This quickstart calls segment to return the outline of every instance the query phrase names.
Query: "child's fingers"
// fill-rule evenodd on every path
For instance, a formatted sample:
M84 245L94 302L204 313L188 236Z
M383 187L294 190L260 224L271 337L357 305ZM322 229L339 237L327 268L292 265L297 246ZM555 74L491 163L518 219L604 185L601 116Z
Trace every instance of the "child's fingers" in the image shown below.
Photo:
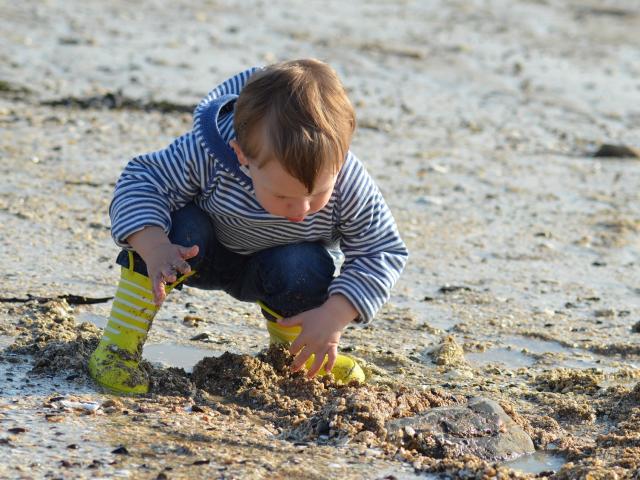
M176 281L177 279L176 272L176 268L172 266L166 266L161 270L162 276L162 280L166 282L167 283L172 283Z
M164 288L165 284L160 273L159 275L154 276L152 289L154 297L154 303L158 306L160 306L164 300L166 294Z
M294 356L298 354L302 349L305 346L304 339L303 335L299 335L291 344L289 348L289 352Z
M337 347L332 345L327 353L327 361L325 365L324 364L324 368L326 372L330 372L333 368L335 364L337 357Z
M293 362L291 366L291 368L294 372L300 370L306 362L311 355L311 352L309 348L305 348L304 350L297 355Z
M180 261L176 262L175 261L174 267L177 271L185 275L191 272L191 267L187 261L181 259Z
M313 378L318 372L322 366L322 364L324 360L325 355L323 354L315 354L315 357L313 362L311 366L308 371L307 376L309 378Z
M182 258L186 260L195 257L198 253L200 248L196 245L194 245L190 247L180 247L179 251Z

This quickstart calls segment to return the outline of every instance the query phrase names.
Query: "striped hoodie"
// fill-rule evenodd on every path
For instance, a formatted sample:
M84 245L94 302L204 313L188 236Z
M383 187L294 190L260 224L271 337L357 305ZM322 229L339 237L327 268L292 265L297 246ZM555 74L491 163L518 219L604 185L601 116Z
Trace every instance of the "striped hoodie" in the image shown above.
M308 216L299 224L267 213L256 200L251 179L240 165L229 143L234 138L233 117L235 101L254 69L249 69L229 79L210 92L195 109L193 129L175 140L165 149L135 157L128 164L118 180L110 207L113 238L120 247L131 249L124 239L147 226L159 226L168 234L171 228L171 213L192 201L212 217L219 241L228 249L239 254L248 255L267 248L302 242L322 242L328 249L339 248L345 256L339 273L329 286L329 295L338 293L347 297L358 311L361 323L369 323L379 308L385 303L407 260L407 250L399 235L393 218L379 190L360 161L349 151L338 175L334 190L327 205L320 211Z

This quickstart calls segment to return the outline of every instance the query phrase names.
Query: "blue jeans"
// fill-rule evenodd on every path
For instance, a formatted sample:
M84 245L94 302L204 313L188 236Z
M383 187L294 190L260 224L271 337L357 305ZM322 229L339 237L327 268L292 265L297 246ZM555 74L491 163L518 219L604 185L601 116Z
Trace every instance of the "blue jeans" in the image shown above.
M210 290L223 290L238 300L252 302L260 300L275 311L286 317L291 316L321 305L327 298L327 291L335 270L333 258L322 244L310 242L286 245L263 250L251 255L242 255L229 251L217 239L213 222L208 214L192 203L172 213L172 228L168 236L172 243L187 247L196 244L199 248L199 254L188 261L195 273L184 282L187 286ZM134 253L134 270L147 276L147 269L142 258ZM123 250L117 258L117 264L129 267L128 253Z

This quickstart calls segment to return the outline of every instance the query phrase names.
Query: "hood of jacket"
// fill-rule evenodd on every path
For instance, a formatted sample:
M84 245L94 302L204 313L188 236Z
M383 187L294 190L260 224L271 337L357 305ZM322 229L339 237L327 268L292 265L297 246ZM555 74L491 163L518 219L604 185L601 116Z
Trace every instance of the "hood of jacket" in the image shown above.
M233 112L238 95L232 94L226 94L210 100L205 99L199 104L194 113L194 129L198 140L208 154L218 160L220 167L237 177L239 181L252 188L252 180L243 170L234 151L228 143L235 138L235 132L233 128Z

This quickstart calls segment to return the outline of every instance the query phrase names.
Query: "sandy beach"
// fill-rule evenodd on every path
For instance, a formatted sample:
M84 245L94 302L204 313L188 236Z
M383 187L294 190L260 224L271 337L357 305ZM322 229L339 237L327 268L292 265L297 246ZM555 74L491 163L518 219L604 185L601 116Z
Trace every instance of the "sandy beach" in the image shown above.
M640 27L640 5L634 0L485 0L365 2L222 1L86 2L3 2L0 15L0 258L3 269L0 310L0 478L281 479L548 478L557 479L640 479ZM136 154L158 150L191 128L193 107L215 85L247 67L300 57L315 57L331 63L343 80L359 118L352 148L380 186L410 251L410 260L390 299L371 326L347 329L340 346L363 364L368 384L343 386L290 374L285 353L267 349L268 335L258 308L220 293L187 288L171 294L154 322L144 353L152 380L149 396L123 399L100 391L86 374L86 362L105 325L118 277L108 209L115 183L124 165ZM438 420L441 430L422 430L414 423L432 413L469 407L477 397L495 402L507 415L485 429ZM501 455L475 449L476 442L513 431L525 433L534 449Z

